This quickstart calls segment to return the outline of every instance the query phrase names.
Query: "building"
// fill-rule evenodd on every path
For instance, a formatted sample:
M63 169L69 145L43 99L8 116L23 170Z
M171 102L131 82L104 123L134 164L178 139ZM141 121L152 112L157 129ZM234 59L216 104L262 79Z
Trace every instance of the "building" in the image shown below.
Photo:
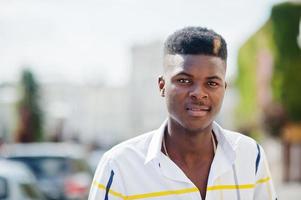
M166 112L164 99L160 95L159 89L157 84L158 82L158 77L162 74L163 58L162 42L158 41L153 42L148 44L138 45L133 46L131 50L132 59L132 71L130 76L129 87L130 96L131 124L131 128L134 136L136 135L156 128L160 126L160 125L166 117Z

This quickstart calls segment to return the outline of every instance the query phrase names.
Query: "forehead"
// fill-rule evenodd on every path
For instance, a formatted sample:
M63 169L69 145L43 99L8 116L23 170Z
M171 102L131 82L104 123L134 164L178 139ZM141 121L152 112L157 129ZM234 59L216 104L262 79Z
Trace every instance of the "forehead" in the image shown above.
M186 72L191 74L192 75L206 72L207 73L223 75L225 75L226 71L226 62L220 58L215 56L205 55L188 55L174 54L176 55L167 54L164 58L164 69L165 73L170 73L174 74L182 72Z

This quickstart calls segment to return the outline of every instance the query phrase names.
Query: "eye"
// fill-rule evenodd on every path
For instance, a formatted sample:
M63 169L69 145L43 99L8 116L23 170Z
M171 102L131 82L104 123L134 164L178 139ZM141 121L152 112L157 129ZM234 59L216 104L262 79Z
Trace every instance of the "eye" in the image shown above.
M181 78L176 81L182 84L190 84L192 81L189 79L185 78Z
M213 81L208 81L207 84L211 87L217 87L218 85L218 83Z

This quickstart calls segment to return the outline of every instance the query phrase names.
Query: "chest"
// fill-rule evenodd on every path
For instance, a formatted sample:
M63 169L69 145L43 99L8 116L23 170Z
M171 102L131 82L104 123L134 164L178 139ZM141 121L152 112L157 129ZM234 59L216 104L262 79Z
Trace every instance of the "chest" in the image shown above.
M134 162L128 163L129 167L123 168L120 175L126 184L125 185L126 196L131 197L138 197L142 199L146 198L149 200L154 200L158 199L165 200L201 200L229 199L234 200L238 199L236 186L241 184L241 185L253 183L252 171L248 172L237 171L236 175L238 178L238 182L235 181L235 175L231 167L222 172L221 170L227 168L219 163L208 163L201 166L202 170L198 167L192 169L184 168L181 169L178 165L167 159L163 159L158 162L154 162L147 165L143 165ZM243 200L249 200L253 199L254 188L251 188L241 190L239 195L244 197ZM226 186L230 188L225 188Z
M190 167L183 164L178 164L179 167L189 179L198 189L199 190L203 200L205 198L207 190L207 184L211 166L212 160L213 159L208 159L203 161L197 162L190 166Z

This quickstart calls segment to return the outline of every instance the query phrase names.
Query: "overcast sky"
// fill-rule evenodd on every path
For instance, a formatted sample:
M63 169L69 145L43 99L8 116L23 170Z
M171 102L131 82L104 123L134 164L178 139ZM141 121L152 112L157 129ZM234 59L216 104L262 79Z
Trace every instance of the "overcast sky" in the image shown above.
M125 84L128 79L130 63L129 54L130 47L134 44L141 44L148 43L154 40L163 40L171 33L177 29L190 25L198 25L210 28L223 35L228 43L229 51L228 76L232 77L236 71L236 58L238 47L268 19L272 5L282 0L159 0L111 0L107 1L101 0L0 0L0 82L18 80L20 71L25 64L31 66L40 81L47 82L54 82L95 83L104 81L113 85Z

